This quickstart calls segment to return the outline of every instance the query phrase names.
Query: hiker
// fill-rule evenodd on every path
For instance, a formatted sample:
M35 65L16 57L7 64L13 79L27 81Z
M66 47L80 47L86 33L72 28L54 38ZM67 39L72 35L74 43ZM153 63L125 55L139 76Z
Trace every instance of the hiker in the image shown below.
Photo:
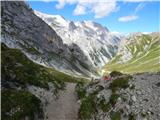
M111 80L111 77L106 75L106 76L103 77L104 80L109 81Z

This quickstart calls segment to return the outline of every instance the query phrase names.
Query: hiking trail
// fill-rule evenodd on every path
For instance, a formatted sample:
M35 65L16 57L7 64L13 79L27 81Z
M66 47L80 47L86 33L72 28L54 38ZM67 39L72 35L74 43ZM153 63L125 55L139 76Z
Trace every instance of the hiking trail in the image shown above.
M76 84L74 83L66 83L66 85L65 90L61 90L59 93L59 96L57 100L52 102L52 103L48 105L46 111L47 109L46 113L47 111L47 118L48 116L47 120L74 120L78 119L78 110L79 106L77 102L77 98L76 94L75 89Z

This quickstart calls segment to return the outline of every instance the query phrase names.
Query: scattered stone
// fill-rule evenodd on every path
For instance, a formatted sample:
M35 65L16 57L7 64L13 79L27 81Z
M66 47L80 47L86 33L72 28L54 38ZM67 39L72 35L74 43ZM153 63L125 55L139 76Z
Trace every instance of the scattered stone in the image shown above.
M132 99L135 103L136 101L136 97L134 96L132 96Z
M130 106L128 105L126 105L126 109L129 110L130 108Z

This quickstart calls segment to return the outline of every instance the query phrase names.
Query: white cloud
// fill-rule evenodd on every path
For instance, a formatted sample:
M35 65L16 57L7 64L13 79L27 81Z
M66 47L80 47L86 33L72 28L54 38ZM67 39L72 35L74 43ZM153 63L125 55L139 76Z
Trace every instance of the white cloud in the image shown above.
M137 7L135 9L135 13L136 13L141 10L145 7L145 4L143 3L139 3Z
M58 4L56 4L56 8L58 9L62 9L65 5L66 4L76 4L76 8L74 10L73 14L76 15L83 15L89 13L94 13L94 17L97 18L101 18L107 16L111 13L116 11L117 9L116 0L111 0L113 1L109 0L58 0Z
M62 9L65 5L65 0L58 0L58 5L57 3L55 7L58 9Z
M116 0L118 1L131 2L146 2L157 1L155 0Z
M86 14L86 8L82 5L80 5L78 4L75 9L73 13L75 15L82 15Z
M126 16L123 16L118 19L118 21L123 22L127 22L132 21L138 19L138 16L136 15L137 13L138 12L144 8L145 7L145 3L141 2L143 3L139 3L135 9L134 12L134 14ZM137 0L135 0L137 1L139 0ZM130 1L131 1L132 0L130 0ZM143 0L140 0L141 1Z
M76 4L76 6L73 12L73 15L84 15L89 13L93 13L95 18L102 18L109 15L114 12L118 11L119 7L118 5L117 7L117 1L128 2L140 2L136 9L135 8L134 14L135 14L142 9L146 5L142 2L154 1L152 0L54 0L58 2L55 7L58 9L62 9L66 4ZM135 16L131 16L133 20L133 17L135 20Z
M118 21L123 22L127 22L132 21L138 19L138 16L134 15L130 15L128 16L124 16L119 18Z
M112 0L112 2L110 1L111 2L106 2L102 3L104 2L95 3L92 8L91 11L93 11L95 14L95 18L101 18L105 16L107 16L113 12L117 10L116 3L116 1Z

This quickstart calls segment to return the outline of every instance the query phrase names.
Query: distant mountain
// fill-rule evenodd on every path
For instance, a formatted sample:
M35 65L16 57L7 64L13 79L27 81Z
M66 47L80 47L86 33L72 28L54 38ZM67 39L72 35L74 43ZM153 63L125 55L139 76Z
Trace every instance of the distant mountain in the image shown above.
M151 72L155 72L160 71L160 33L143 34L141 33L133 33L135 34L130 34L128 38L127 38L121 42L119 50L117 54L110 62L105 65L104 70L109 72L110 71L120 71L126 73L132 73Z
M75 22L67 20L61 16L57 15L50 15L46 14L36 11L34 11L36 15L40 17L41 18L56 31L58 35L62 38L63 42L69 45L71 44L75 44L79 46L84 53L91 62L94 67L101 67L107 63L112 57L114 57L117 52L119 43L120 43L122 37L120 34L116 34L111 32L105 27L97 23L90 21Z

